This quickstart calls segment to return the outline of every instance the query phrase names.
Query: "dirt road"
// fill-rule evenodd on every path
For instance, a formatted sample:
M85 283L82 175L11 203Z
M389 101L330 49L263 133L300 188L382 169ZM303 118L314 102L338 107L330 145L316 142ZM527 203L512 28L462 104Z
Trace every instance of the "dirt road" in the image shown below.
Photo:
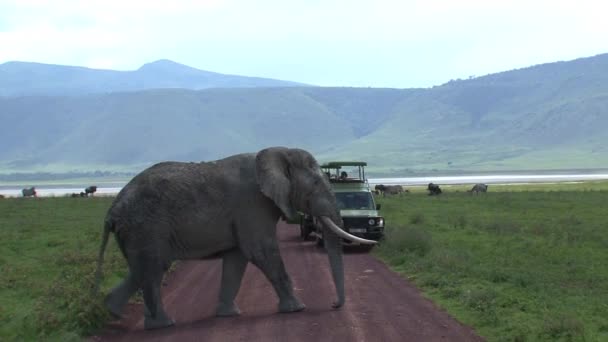
M383 264L366 253L346 252L344 256L346 303L344 307L336 310L330 307L335 298L335 289L332 281L326 254L312 242L299 241L297 226L279 224L278 233L281 244L281 252L295 289L296 294L307 306L306 310L298 313L282 314L277 313L277 298L270 284L258 269L249 264L237 301L243 315L224 319L214 317L221 275L221 260L192 261L182 262L176 272L169 277L167 286L163 288L164 305L167 311L176 321L176 326L156 331L143 331L142 305L130 305L123 320L111 324L98 336L94 336L92 340L103 341L291 341L482 341L472 329L459 323L422 296L415 287L392 272Z

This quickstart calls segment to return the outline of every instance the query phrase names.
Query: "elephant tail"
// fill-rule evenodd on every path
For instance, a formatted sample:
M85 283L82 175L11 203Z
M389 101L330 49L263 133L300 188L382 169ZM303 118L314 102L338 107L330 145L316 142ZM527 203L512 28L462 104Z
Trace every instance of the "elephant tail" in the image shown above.
M102 276L102 268L104 257L105 251L109 237L110 232L113 231L113 221L106 219L104 223L104 227L101 245L97 262L97 267L95 277L95 285L93 289L93 295L97 295L99 288Z

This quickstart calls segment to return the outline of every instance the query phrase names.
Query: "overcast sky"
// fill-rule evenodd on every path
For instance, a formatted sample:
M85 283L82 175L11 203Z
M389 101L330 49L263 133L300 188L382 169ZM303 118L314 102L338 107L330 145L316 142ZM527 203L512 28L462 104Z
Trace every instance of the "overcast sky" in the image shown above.
M395 0L204 0L194 1L64 0L46 1L24 0L0 0L0 63L17 60L133 71L145 63L161 59L170 59L196 68L223 73L274 78L325 86L393 87L401 88L428 87L444 83L452 79L483 75L542 63L586 57L608 52L608 2L583 0L568 1L554 0Z

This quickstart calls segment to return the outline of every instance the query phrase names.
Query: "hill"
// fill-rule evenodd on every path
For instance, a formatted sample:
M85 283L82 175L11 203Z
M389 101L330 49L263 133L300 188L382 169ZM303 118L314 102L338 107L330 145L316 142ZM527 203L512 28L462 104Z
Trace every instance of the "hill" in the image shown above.
M452 81L420 93L415 97L401 103L383 125L367 136L324 155L325 158L358 158L377 161L388 172L401 172L405 169L472 170L518 170L600 168L608 168L608 54L571 61L552 63L465 80Z
M162 89L120 93L73 96L42 96L0 97L0 161L0 173L28 170L135 170L160 160L211 160L235 153L250 151L273 145L297 146L313 151L320 160L347 159L367 160L377 174L402 174L437 170L447 172L608 168L608 54L566 62L551 63L465 80L457 80L429 89L391 89L302 87L208 89L202 90Z
M0 96L53 95L80 95L84 94L135 91L148 89L171 88L199 89L214 88L271 87L303 86L298 83L264 78L229 75L206 71L197 69L168 60L160 60L144 65L135 71L123 71L92 69L81 67L22 62L8 62L0 65Z

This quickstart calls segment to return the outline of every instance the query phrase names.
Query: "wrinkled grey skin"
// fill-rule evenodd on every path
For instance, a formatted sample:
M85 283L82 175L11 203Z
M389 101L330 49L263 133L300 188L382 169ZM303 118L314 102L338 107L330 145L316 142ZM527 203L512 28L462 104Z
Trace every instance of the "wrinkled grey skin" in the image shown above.
M120 192L107 213L103 239L98 262L97 287L100 279L103 256L109 233L114 232L118 244L128 263L129 275L106 296L105 304L114 315L119 316L128 300L139 287L143 289L145 308L145 329L158 328L175 324L164 311L160 292L162 276L174 259L199 259L220 254L223 260L223 268L217 315L222 316L238 315L240 311L234 303L247 263L251 262L261 270L272 284L279 299L278 308L280 312L295 312L306 308L294 295L290 278L286 272L279 250L276 234L276 224L280 216L292 218L300 211L317 217L325 216L342 228L342 222L330 185L313 157L304 150L277 147L263 150L257 154L241 154L213 162L201 163L164 162L153 166L136 176ZM341 239L331 231L325 229L325 243L338 298L333 306L337 308L344 304L343 266Z
M475 184L471 190L469 190L469 192L478 194L481 192L486 193L487 191L488 186L486 184L478 183L479 184Z

